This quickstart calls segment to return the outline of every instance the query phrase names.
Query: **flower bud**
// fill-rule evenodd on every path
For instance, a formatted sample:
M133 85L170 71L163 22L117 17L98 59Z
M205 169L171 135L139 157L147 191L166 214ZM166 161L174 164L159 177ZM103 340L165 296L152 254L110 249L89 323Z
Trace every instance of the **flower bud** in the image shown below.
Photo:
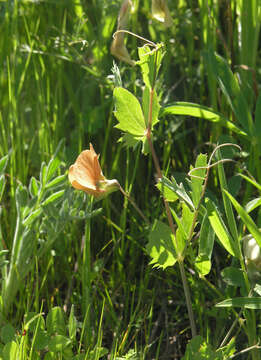
M122 4L121 8L119 12L118 19L118 25L117 29L119 30L122 29L127 29L129 18L130 13L132 8L132 2L129 0L124 0Z
M131 58L127 49L124 43L124 33L117 33L112 43L110 51L111 51L111 54L120 60L125 62L133 66L135 65L135 63Z
M261 250L259 246L251 234L247 235L243 238L243 247L245 259L245 263L247 268L248 274L251 280L257 280L261 275Z
M125 45L124 40L124 34L123 32L119 32L115 34L113 41L110 48L111 54L120 60L125 62L133 66L135 63L131 58ZM132 2L129 0L124 0L121 7L120 12L119 10L118 21L117 30L126 30L128 25L129 16L132 6Z
M173 22L166 0L152 0L152 16L157 20L161 22L163 22L166 27L170 27L171 26Z

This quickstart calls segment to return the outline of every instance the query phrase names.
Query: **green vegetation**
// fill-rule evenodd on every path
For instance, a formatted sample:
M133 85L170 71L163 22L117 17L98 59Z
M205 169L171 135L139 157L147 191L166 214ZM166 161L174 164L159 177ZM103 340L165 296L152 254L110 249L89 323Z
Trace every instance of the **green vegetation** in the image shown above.
M1 276L0 307L0 359L115 359L159 359L260 359L261 248L261 98L259 90L261 84L259 35L261 16L260 0L181 0L168 2L169 10L156 0L132 0L133 8L121 7L122 0L106 1L6 0L0 2L0 263ZM121 190L99 199L73 188L68 180L68 170L82 151L89 148L91 142L97 154L105 179L118 179L112 184ZM121 61L111 55L110 48L116 56L124 38L126 45L120 55ZM96 179L94 186L100 190L101 183ZM113 34L117 29L116 40L112 48Z

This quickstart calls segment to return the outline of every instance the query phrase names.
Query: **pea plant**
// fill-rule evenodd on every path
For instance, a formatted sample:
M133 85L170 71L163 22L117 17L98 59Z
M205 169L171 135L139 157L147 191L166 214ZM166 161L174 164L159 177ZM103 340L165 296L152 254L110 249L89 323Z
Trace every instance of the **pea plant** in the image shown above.
M191 332L192 340L188 346L184 359L194 359L193 354L200 354L198 358L203 359L205 355L213 359L231 358L242 353L236 353L234 345L235 340L231 335L236 323L241 327L239 319L242 315L245 319L245 323L242 327L247 335L250 347L241 351L251 351L252 359L259 359L257 325L255 318L255 310L260 308L260 286L251 280L260 271L259 262L259 255L261 243L261 232L248 213L260 205L260 198L254 199L246 209L241 206L232 194L231 188L228 184L225 172L225 163L234 160L230 158L225 158L223 149L228 147L233 150L234 154L240 154L241 150L238 145L230 143L217 144L210 155L200 153L191 167L184 181L179 183L174 176L169 177L164 174L155 149L153 136L157 130L157 123L168 114L191 116L218 123L233 133L246 137L246 132L217 112L207 107L192 103L178 102L161 106L157 92L157 78L164 55L164 45L148 42L138 49L139 59L135 64L140 67L144 84L141 102L136 96L117 83L113 93L115 105L115 116L118 122L116 126L122 133L121 141L128 147L136 148L138 143L142 142L142 151L144 155L150 154L153 160L157 176L156 186L163 201L165 217L158 219L150 219L151 223L146 250L151 259L152 267L165 269L177 265L180 272ZM223 273L224 279L236 288L240 287L242 297L228 298L215 304L216 307L227 307L234 310L235 321L227 335L214 350L199 334L197 327L198 319L193 310L193 302L188 279L189 275L186 269L186 264L192 267L199 278L206 277L211 271L213 250L215 242L222 246L232 259L233 266L224 269ZM207 188L209 176L212 169L216 171L219 183L219 197L209 193ZM240 176L260 190L260 185L248 176L240 174ZM249 232L245 240L241 240L245 230ZM219 61L221 67L225 65L218 56L214 61ZM234 210L239 214L239 220L235 217ZM240 313L236 312L234 308L240 308ZM245 259L243 251L243 242L245 250Z

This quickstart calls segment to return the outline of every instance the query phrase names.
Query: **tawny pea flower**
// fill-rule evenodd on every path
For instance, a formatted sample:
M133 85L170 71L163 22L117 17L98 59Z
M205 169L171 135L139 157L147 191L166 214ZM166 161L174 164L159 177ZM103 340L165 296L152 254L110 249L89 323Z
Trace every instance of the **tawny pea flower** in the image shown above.
M171 26L173 22L166 0L152 0L152 16L157 20L161 22L163 22L166 27L170 27Z
M119 184L116 179L110 180L106 179L102 172L98 158L100 157L96 153L91 143L90 145L90 149L82 151L76 160L74 164L70 166L69 171L69 180L71 184L74 188L78 190L82 190L88 194L93 195L96 199L100 199L104 197L110 193L119 189Z
M115 34L115 35L110 48L111 54L120 60L125 62L133 66L135 63L131 58L124 42L124 34L123 32L119 32ZM132 4L131 0L124 0L121 7L120 11L119 11L117 27L117 31L122 30L126 30L128 26L128 22L130 13L132 8Z
M127 49L124 42L124 33L116 33L116 34L113 40L110 51L111 51L111 54L120 60L125 62L133 66L135 65L135 63L131 58Z
M118 27L117 25L118 30L121 29L126 29L128 25L129 17L131 11L133 7L132 1L130 0L124 0L120 9L118 16Z

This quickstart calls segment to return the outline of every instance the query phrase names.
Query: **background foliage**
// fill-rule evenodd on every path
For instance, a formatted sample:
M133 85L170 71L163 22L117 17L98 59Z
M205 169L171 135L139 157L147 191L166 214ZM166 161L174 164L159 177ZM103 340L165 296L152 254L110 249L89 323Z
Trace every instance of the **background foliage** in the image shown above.
M100 156L101 165L107 178L117 178L125 190L129 191L148 219L164 219L162 203L155 185L155 171L151 160L140 154L139 149L129 150L119 143L120 133L115 127L113 95L114 86L112 74L113 60L119 65L123 87L140 99L143 85L139 68L115 60L109 52L121 1L55 1L27 1L10 0L0 2L0 158L9 155L0 167L1 226L0 226L2 278L5 279L5 262L9 261L17 227L17 215L22 219L22 231L28 234L28 247L33 255L21 261L28 261L28 270L13 303L2 321L1 349L13 339L17 347L24 350L20 358L35 358L59 353L61 359L83 352L87 359L110 356L114 359L177 359L183 357L190 334L179 273L176 267L165 270L153 270L146 252L149 228L120 193L115 193L94 207L103 209L91 220L93 319L94 329L90 349L84 348L82 298L82 248L85 216L90 215L85 205L88 201L83 194L75 194L66 181L66 171L80 152L92 143ZM246 170L261 184L260 150L261 133L259 84L260 80L260 45L259 36L261 4L259 0L221 1L183 0L168 2L174 24L169 29L152 18L150 0L134 0L134 9L129 22L129 30L155 42L163 42L166 50L157 85L158 96L162 105L183 101L207 106L236 126L240 131L234 132L227 122L217 121L192 114L179 116L171 110L162 115L154 133L154 142L164 173L183 179L199 153L210 153L216 143L231 142L241 145L243 150L230 166L224 165L231 192L243 206L260 193L260 188L233 175ZM197 313L197 325L201 336L208 341L210 329L215 329L210 340L214 350L219 346L233 320L233 310L214 307L216 303L239 294L239 287L224 281L223 269L233 264L233 258L215 242L211 271L208 277L199 276L190 260L187 265L194 309ZM221 201L221 193L218 184L218 170L214 169L209 179L208 192ZM133 60L138 58L138 46L144 45L138 38L126 36L128 49ZM247 334L237 333L231 342L231 349L238 343L243 348L248 346ZM257 206L252 213L256 226L261 227L260 212ZM39 239L35 249L30 248L30 237ZM53 341L46 352L46 336ZM235 153L231 149L224 156L233 157ZM243 234L245 229L242 223L238 231ZM31 347L37 337L40 344ZM66 194L67 203L59 197ZM206 344L206 355L212 351ZM6 293L2 288L2 302ZM65 342L70 338L70 346ZM61 336L58 340L53 334Z

